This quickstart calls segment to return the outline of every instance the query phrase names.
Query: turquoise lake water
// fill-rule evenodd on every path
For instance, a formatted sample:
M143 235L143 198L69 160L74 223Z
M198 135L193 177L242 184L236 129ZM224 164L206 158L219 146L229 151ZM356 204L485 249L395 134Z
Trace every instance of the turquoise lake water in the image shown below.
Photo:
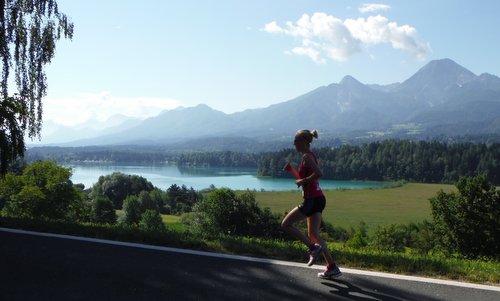
M73 174L72 178L73 183L80 183L84 184L86 188L91 188L93 184L97 182L99 177L104 175L108 175L114 172L118 172L137 175L144 177L155 186L164 190L174 184L200 190L213 185L218 188L226 187L235 190L243 190L248 189L252 190L281 191L299 190L296 186L293 178L281 179L256 177L256 169L228 168L194 168L178 167L174 165L160 165L156 166L146 165L129 165L82 164L80 165L67 165L73 169ZM375 188L384 186L384 182L345 181L324 180L320 180L320 187L325 190L332 189L352 189Z

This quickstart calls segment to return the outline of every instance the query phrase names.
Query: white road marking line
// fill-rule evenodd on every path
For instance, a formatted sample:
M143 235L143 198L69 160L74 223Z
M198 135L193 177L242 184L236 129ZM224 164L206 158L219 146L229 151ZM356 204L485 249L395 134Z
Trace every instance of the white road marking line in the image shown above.
M158 246L127 242L116 241L101 239L83 237L49 233L31 231L15 229L5 228L0 227L0 231L12 233L48 237L65 239L89 242L145 249L184 254L211 257L226 259L279 265L304 268L308 268L305 263L300 263L277 260L244 256L223 254L192 250ZM500 292L500 287L455 281L412 276L360 270L345 268L341 268L342 273L377 277L393 279L446 285L485 290L496 291ZM323 266L313 265L312 269L323 270Z

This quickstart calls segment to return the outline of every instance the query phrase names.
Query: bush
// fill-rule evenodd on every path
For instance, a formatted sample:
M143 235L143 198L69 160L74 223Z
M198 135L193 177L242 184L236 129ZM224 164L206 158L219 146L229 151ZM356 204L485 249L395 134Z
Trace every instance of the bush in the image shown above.
M376 230L372 239L371 246L375 249L380 251L397 252L403 252L407 243L408 239L407 231L403 225L389 224L391 225L379 226Z
M194 213L189 215L190 219L183 218L189 230L198 233L212 236L216 236L221 234L235 236L239 235L248 236L271 237L284 236L280 229L280 220L279 215L273 213L268 209L261 210L256 203L254 193L248 191L240 195L236 195L232 190L225 188L215 190L209 194L207 198L198 203L194 208Z
M155 210L148 209L142 214L140 224L139 222L139 227L147 231L161 231L165 230L165 227L160 214L159 211Z
M327 222L323 221L321 226L321 230L325 232L331 240L339 242L345 242L349 239L351 235L349 233L345 228L338 226L334 226L331 224Z
M354 234L350 239L346 241L346 246L357 249L363 248L367 246L368 244L366 236L363 236L363 235L359 229L357 229Z
M353 248L358 249L366 247L368 244L367 228L366 223L362 222L361 222L359 227L355 230L351 238L348 239L346 243L347 246Z
M420 254L427 254L436 251L437 242L438 240L435 234L434 228L434 224L430 222L425 220L425 221L416 225L418 230L414 235L414 241L412 246L413 250Z
M474 177L462 177L456 184L458 192L445 193L441 191L434 197L430 200L436 235L441 238L440 241L441 246L447 253L453 253L457 252L468 258L476 258L481 257L500 258L500 192L491 184L487 180L486 175L481 175Z

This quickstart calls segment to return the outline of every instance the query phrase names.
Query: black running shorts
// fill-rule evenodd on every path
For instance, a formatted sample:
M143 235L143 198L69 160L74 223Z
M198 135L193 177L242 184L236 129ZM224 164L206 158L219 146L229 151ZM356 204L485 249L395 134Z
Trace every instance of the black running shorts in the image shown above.
M326 200L324 196L319 197L304 199L304 202L300 205L298 207L299 211L303 214L308 217L311 216L316 213L321 213L324 209L326 204Z

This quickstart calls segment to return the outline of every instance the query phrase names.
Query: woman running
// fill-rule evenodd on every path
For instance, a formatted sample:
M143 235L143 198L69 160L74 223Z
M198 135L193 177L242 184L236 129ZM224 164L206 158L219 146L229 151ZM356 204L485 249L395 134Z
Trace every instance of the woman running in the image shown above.
M300 178L296 180L296 184L302 187L303 199L303 203L288 213L282 222L282 228L289 234L293 236L305 244L309 247L309 257L308 266L312 266L322 253L328 265L323 273L318 273L318 277L323 279L341 276L341 272L335 263L324 241L319 235L322 218L322 212L325 207L326 200L317 180L323 175L318 165L318 161L316 155L311 151L310 146L313 139L318 137L318 130L298 130L295 136L294 143L296 150L302 154L302 160L299 167L299 174ZM307 218L308 234L307 236L294 226L297 223Z

